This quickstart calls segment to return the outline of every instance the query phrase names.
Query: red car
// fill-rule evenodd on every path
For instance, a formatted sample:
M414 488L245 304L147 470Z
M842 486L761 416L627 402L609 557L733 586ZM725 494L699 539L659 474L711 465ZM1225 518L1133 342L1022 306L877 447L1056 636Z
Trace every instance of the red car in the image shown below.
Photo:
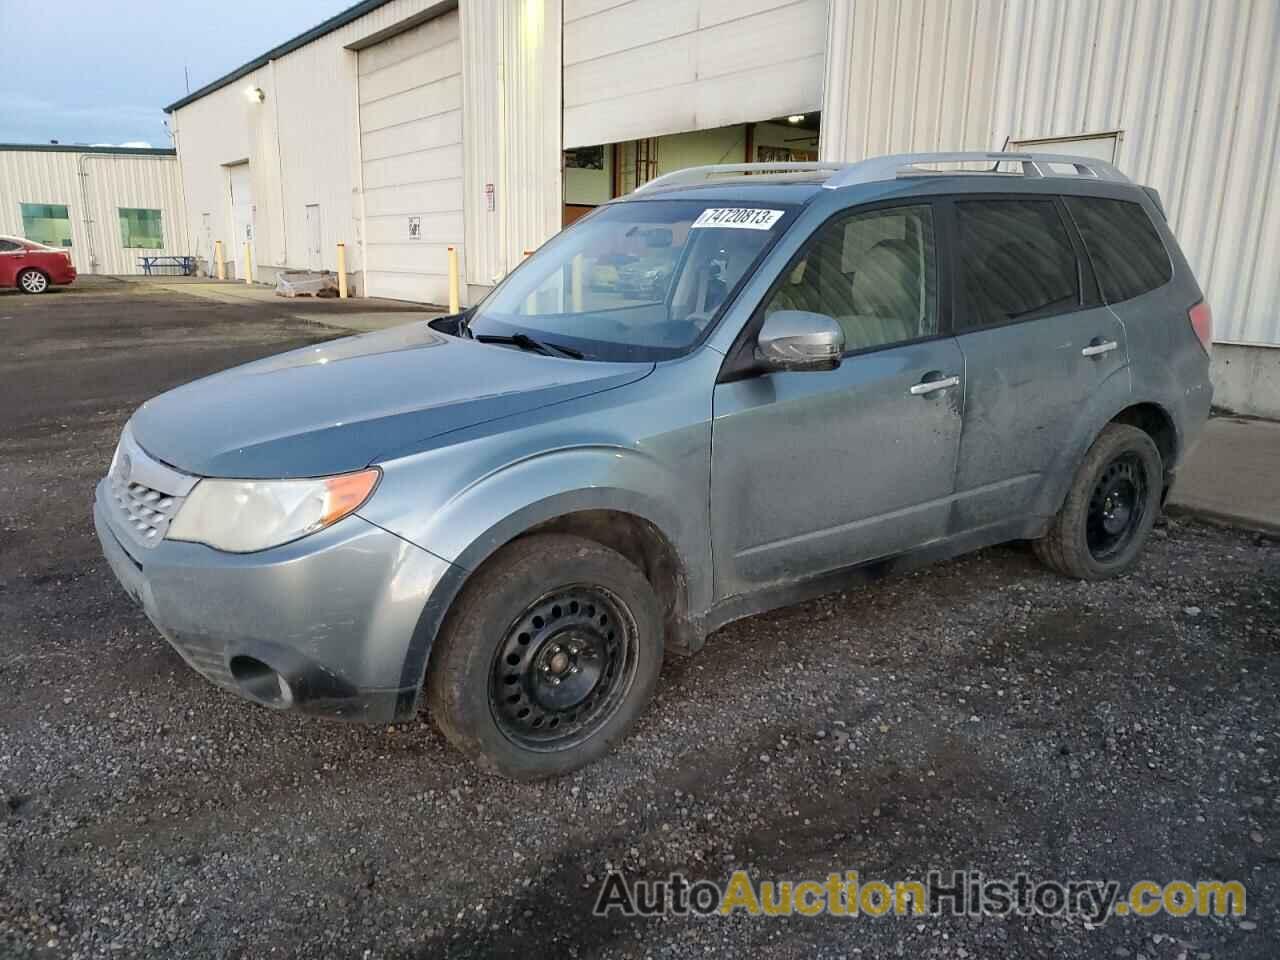
M17 237L0 236L0 288L16 287L25 292L34 294L45 293L51 285L64 285L72 283L77 275L69 251Z

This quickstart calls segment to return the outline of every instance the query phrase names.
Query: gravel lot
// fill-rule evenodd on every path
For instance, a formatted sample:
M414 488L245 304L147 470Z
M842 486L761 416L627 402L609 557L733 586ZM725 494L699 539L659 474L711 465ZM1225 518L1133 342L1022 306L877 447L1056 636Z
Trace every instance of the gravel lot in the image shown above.
M0 294L0 807L0 957L408 957L569 956L1264 958L1280 953L1280 543L1184 521L1163 526L1138 573L1120 582L1088 585L1056 578L1015 545L732 625L714 636L700 656L666 666L655 703L631 739L602 763L560 782L518 786L479 773L453 753L423 715L413 725L366 729L275 715L214 689L189 670L117 587L96 548L89 511L93 487L131 410L149 395L204 373L335 334L282 318L284 307L227 305L92 280L39 299ZM932 867L1057 878L1241 879L1249 890L1249 916L1240 919L1114 919L1099 928L1049 919L593 919L590 907L610 866L652 880L674 869L723 882L739 866L765 879L859 870L864 879L920 878Z

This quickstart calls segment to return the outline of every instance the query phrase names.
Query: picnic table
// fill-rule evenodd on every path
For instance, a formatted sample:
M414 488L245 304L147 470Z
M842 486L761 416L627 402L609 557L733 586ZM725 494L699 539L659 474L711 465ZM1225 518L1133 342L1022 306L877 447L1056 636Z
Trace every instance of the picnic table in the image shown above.
M176 271L175 275L190 276L195 273L195 257L191 256L169 255L158 255L154 256L142 256L137 259L145 274L149 276L153 275L153 271Z

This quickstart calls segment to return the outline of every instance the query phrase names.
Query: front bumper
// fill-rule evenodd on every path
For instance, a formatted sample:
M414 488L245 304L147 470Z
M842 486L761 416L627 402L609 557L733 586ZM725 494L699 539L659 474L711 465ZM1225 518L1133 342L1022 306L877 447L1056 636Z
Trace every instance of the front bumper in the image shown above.
M106 480L97 487L94 508L95 527L105 556L120 583L184 660L210 682L273 708L366 722L391 722L414 715L425 663L422 624L439 620L426 614L439 604L438 589L453 569L451 564L354 515L321 532L284 546L252 554L227 554L201 545L165 540L150 548L137 547L122 529Z

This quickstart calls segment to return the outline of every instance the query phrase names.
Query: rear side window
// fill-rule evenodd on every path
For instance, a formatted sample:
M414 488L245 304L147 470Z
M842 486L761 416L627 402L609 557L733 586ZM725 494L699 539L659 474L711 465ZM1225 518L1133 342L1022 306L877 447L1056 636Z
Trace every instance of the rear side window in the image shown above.
M1076 223L1107 302L1114 303L1135 297L1165 284L1172 278L1171 264L1166 250L1146 211L1137 203L1108 199L1069 197L1064 200Z
M1054 199L998 199L956 202L960 308L959 324L963 329L998 325L1039 315L1075 310L1079 305L1079 271L1074 249Z

